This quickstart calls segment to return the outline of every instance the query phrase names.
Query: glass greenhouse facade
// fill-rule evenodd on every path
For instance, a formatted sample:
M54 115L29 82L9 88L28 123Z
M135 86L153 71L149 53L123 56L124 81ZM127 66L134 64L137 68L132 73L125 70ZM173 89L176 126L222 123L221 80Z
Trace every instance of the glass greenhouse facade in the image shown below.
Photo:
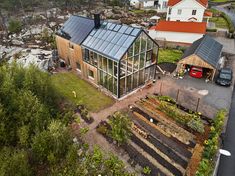
M102 40L102 38L96 38L91 42L90 42L92 46L90 47L83 45L83 61L97 68L98 84L106 89L113 94L116 98L120 98L124 96L143 85L150 80L153 80L155 77L156 68L158 53L158 45L142 30L137 28L133 28L125 26L126 28L137 29L135 36L129 35L124 33L124 34L118 36L117 42L123 39L123 35L126 35L124 42L129 42L129 46L121 47L124 46L115 45L113 41L116 37L116 35L112 36L110 41L109 41L112 45L111 49L106 49L110 46L108 44L102 47L103 43L107 41ZM96 48L100 40L102 41L100 47L102 51ZM92 38L88 36L88 41L84 40L86 41L82 44L89 44L89 40L92 40ZM112 51L117 46L118 46L119 50ZM92 34L94 35L98 30ZM103 37L104 33L100 36ZM123 27L120 25L120 29Z

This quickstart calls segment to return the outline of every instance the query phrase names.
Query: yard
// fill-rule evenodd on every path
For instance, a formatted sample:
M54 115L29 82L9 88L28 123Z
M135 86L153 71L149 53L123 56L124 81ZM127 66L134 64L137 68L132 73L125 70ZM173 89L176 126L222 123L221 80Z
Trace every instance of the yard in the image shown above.
M81 104L85 105L88 109L88 110L93 111L93 112L98 111L114 103L113 99L105 95L94 87L85 81L77 77L77 76L72 73L58 73L52 76L52 80L55 86L62 95L69 100L75 104ZM74 96L73 91L77 92L76 93L76 99Z
M158 62L159 64L165 62L175 63L182 57L183 53L181 50L173 49L164 49L160 48L159 51L159 55Z
M216 28L221 28L228 29L228 24L226 20L222 17L212 17L210 20L210 22L214 22L216 26Z

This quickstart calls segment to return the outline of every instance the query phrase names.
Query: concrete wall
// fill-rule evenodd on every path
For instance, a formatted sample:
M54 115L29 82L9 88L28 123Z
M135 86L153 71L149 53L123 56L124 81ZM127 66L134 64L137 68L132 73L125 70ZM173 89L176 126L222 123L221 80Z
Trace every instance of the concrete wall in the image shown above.
M164 40L173 42L188 43L192 43L197 40L201 38L202 36L203 38L203 34L191 33L175 32L158 31L153 30L149 30L149 33L150 37L151 37L156 40Z
M176 20L185 21L189 21L202 22L203 20L204 12L206 8L204 7L200 4L194 0L184 0L180 2L179 3L172 7L168 7L166 20L168 20L170 17L170 21L178 21ZM196 15L192 15L192 11L195 10L197 10ZM178 11L179 9L182 10L181 14L178 14ZM171 14L169 14L169 8L171 8ZM190 20L190 18L195 18L194 20Z

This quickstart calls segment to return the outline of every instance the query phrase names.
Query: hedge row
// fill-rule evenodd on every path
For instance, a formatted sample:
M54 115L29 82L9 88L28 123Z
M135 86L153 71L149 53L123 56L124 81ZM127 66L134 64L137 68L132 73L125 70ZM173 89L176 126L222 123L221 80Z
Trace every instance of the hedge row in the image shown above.
M229 30L230 33L234 33L235 29L234 30L234 26L229 16L227 15L223 12L221 12L221 16L227 21Z
M214 167L214 162L211 162L215 159L217 151L218 151L219 143L219 137L223 129L224 121L226 115L226 111L224 110L220 110L217 114L213 122L209 136L208 140L205 140L204 143L204 151L202 157L202 159L199 165L198 169L196 173L196 176L200 176L211 175L213 171Z

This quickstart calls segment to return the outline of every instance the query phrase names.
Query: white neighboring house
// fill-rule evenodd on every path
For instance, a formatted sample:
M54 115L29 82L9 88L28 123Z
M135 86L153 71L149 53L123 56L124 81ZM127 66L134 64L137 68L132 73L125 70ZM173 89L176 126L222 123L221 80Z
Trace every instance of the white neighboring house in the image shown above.
M130 5L134 6L136 8L154 9L157 9L158 12L167 12L167 8L168 0L130 0Z
M203 21L204 13L206 9L208 6L208 0L169 0L168 5L166 21L188 21L201 22Z
M199 22L201 23L195 22L188 22L168 21L161 21L156 25L149 29L149 33L150 37L156 40L165 41L171 42L178 43L190 44L199 39L206 33L206 22Z

